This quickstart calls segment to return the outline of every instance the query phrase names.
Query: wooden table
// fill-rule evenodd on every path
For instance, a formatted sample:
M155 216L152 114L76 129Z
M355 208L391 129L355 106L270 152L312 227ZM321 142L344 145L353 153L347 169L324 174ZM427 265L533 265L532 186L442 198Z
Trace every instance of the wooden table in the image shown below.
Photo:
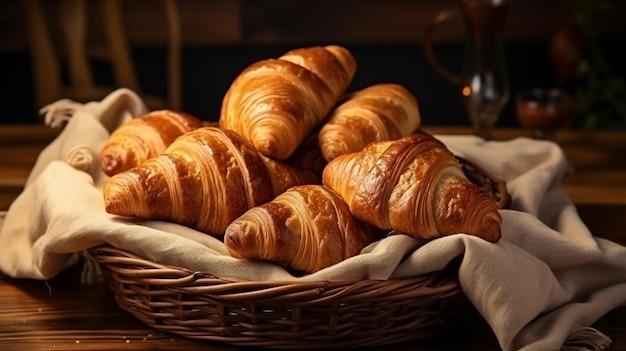
M0 274L0 350L240 350L244 348L191 340L158 332L149 328L119 308L105 284L81 285L79 268L71 268L48 281L14 279ZM594 234L626 245L626 163L626 132L585 132L563 131L556 139L568 156L575 170L574 174L564 181L563 186L576 204L582 218ZM0 126L0 210L6 210L19 193L39 153L59 132L39 126ZM433 338L394 346L397 350L499 350L498 343L490 328L475 311L471 311L465 320ZM621 306L600 319L594 326L613 339L612 351L626 351L626 306ZM495 132L495 139L504 140L529 134L517 129L500 129ZM437 134L469 134L468 128L426 128L429 132Z

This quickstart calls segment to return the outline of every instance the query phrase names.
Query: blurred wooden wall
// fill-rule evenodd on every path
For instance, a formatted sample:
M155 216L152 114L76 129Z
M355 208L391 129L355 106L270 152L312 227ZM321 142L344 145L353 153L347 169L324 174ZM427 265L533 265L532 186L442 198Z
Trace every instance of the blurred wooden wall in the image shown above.
M442 9L455 6L458 0L178 0L184 45L188 47L203 47L220 45L319 44L333 42L379 44L413 43L419 41L425 25ZM543 40L570 14L572 0L512 0L506 30L508 40ZM124 0L123 5L127 28L131 44L137 47L160 47L166 44L167 32L164 25L165 15L161 2L154 0ZM20 0L1 0L0 5L0 51L28 51L26 27ZM613 6L619 7L604 15L597 28L600 35L608 39L626 39L625 21L620 16L626 13L626 1L614 1ZM104 40L98 13L98 1L87 1L90 21L88 31L91 46L97 49L98 43ZM460 40L464 34L462 26L448 25L438 33L438 40L445 41ZM58 35L60 25L54 21L56 0L44 0L44 5L51 21L50 26L53 35Z

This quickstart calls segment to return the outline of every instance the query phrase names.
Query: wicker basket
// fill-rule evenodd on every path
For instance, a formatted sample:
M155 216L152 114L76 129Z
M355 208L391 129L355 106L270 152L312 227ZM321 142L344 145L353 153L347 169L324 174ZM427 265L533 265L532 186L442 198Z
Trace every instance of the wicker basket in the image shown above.
M110 286L120 307L154 329L190 338L233 345L280 349L290 348L339 349L378 346L428 338L461 319L470 306L460 287L457 274L459 261L455 260L444 270L408 279L383 280L298 282L255 281L238 282L225 280L207 273L158 264L110 246L102 246L90 250L91 256L105 268ZM496 199L501 207L507 206L509 198L503 181L495 179L465 160L460 160L467 175Z
M461 318L469 306L460 289L454 265L443 271L410 279L299 283L289 282L232 282L203 273L157 264L106 245L91 251L92 256L108 268L110 285L120 307L154 329L191 338L230 344L274 348L347 348L380 345L425 338L434 334Z

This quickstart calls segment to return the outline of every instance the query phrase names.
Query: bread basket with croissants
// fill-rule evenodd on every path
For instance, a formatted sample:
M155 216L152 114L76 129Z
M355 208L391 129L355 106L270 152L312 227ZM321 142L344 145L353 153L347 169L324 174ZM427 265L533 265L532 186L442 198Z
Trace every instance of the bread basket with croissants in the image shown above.
M173 222L221 239L229 254L252 265L259 261L270 262L300 275L318 272L359 254L364 248L389 235L407 235L427 241L458 233L473 235L494 243L500 239L502 220L498 210L508 204L506 185L476 165L454 155L443 143L421 129L421 118L416 98L403 86L392 83L376 84L354 92L347 91L358 67L354 56L343 46L297 48L279 57L259 61L242 70L226 93L218 123L209 124L183 112L164 110L137 117L116 129L100 153L103 171L109 176L102 188L106 211L116 216ZM89 253L104 266L119 305L143 322L155 329L197 339L239 345L273 348L347 348L382 345L429 337L461 318L470 305L461 291L456 273L458 261L439 271L407 279L298 281L241 281L154 262L110 246L94 247Z

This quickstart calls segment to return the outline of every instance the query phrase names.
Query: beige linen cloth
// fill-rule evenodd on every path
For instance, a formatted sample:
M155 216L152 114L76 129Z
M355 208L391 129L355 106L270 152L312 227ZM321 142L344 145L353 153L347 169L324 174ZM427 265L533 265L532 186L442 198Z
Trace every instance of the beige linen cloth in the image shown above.
M9 209L0 228L0 269L9 276L36 279L49 279L77 261L81 252L105 242L154 261L211 273L222 278L264 280L382 279L408 277L442 269L455 257L462 256L459 275L463 291L492 328L503 350L599 350L610 345L610 338L589 326L612 309L626 303L626 247L592 235L579 217L573 204L560 185L567 166L565 155L556 144L524 138L488 142L473 136L437 136L455 153L477 163L499 178L506 180L513 202L511 210L502 210L504 236L496 245L471 236L458 234L426 242L403 235L390 236L365 248L362 254L311 275L296 278L277 266L267 263L251 264L230 257L218 239L179 225L157 221L127 220L108 215L104 209L101 186L106 177L99 169L97 155L112 130L128 119L146 112L143 102L131 90L119 89L100 101L82 105L64 99L45 107L47 123L51 125L67 122L61 134L41 153L23 191Z

